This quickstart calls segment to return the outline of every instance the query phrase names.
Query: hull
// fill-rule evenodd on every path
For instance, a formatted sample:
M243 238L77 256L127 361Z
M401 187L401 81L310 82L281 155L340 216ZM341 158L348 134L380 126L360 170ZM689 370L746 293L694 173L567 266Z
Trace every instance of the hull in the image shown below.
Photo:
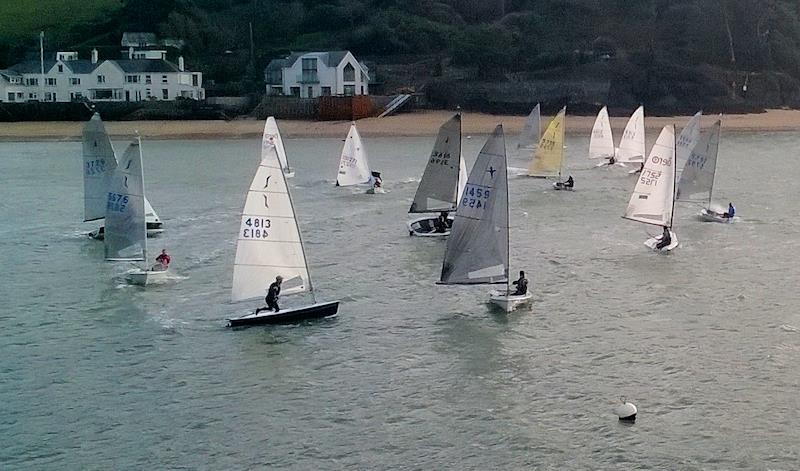
M667 246L661 249L656 249L656 245L661 241L662 237L661 235L651 238L645 241L644 245L653 250L660 252L669 252L673 250L678 247L679 241L677 237L674 232L670 230L671 243Z
M553 185L554 189L557 190L570 191L574 191L574 187L572 186L567 186L562 182L554 182Z
M163 226L163 222L158 221L158 222L146 222L147 228L147 237L155 237L159 235L164 232ZM100 226L99 228L87 234L89 237L98 240L104 240L104 226Z
M258 325L277 324L296 323L305 320L315 319L333 316L337 314L338 310L339 301L332 301L334 302L319 303L304 307L288 309L277 312L267 311L263 311L258 314L250 314L236 318L228 319L228 327L241 327Z
M737 215L732 218L727 218L716 212L712 211L707 208L703 208L697 216L699 220L706 222L714 222L728 224L732 223L739 219Z
M370 188L365 191L366 194L383 194L387 192L382 188Z
M284 169L284 174L285 178L293 178L295 175L295 171L292 169Z
M499 291L495 290L490 293L490 303L499 307L508 313L511 312L521 305L529 303L532 298L532 293L529 292L523 295L515 295L509 294L505 291Z
M444 232L435 232L434 223L437 218L435 217L422 217L407 222L407 226L410 236L427 237L445 237L450 235L450 229L452 226L453 218L448 215L447 222L448 229Z
M127 281L131 284L142 286L146 286L150 284L159 283L166 281L168 273L168 269L164 270L138 270L130 272L126 276Z

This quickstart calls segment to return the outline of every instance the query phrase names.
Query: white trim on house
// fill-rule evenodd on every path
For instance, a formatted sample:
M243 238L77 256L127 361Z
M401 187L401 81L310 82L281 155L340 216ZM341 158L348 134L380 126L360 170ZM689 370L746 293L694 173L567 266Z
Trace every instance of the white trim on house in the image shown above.
M292 95L304 98L314 98L326 95L369 95L369 69L357 60L350 51L329 51L327 52L311 52L299 54L292 54L283 59L272 60L265 70L266 91L268 95Z

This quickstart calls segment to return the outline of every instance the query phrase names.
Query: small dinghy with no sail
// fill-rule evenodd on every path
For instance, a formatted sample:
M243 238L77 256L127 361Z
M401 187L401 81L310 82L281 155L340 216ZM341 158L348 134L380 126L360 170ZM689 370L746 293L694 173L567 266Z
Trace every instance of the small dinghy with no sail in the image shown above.
M313 303L309 306L262 312L229 319L229 326L234 327L267 324L290 323L335 315L338 310L338 301L318 303L315 298L301 236L288 187L274 146L266 149L247 193L238 234L231 292L232 302L262 298L266 285L280 275L284 280L280 294L289 295L311 292Z
M675 179L675 133L674 126L670 125L663 128L646 161L642 172L638 179L623 218L643 223L666 227L669 232L670 240L668 245L660 247L663 235L652 237L644 242L646 246L654 250L666 252L671 251L679 245L678 238L672 230L674 207Z
M142 156L140 140L137 138L125 151L120 165L112 171L107 193L105 219L105 235L104 239L105 257L106 261L145 261L147 252L147 240L145 216L146 211ZM150 269L137 268L126 275L128 283L145 286L152 283L166 281L168 270L158 264L156 268Z
M508 312L532 299L531 292L514 296L509 287L509 221L507 164L503 125L498 125L485 144L471 170L462 197L459 202L444 258L439 284L506 284L506 291L491 291L489 301Z
M462 193L467 178L465 162L461 155L461 115L457 114L441 126L424 172L408 214L421 213L448 213L454 211ZM407 222L409 234L422 237L443 237L449 235L452 224L452 217L447 217L444 227L436 227L441 224L438 220L438 216L424 216Z
M105 218L107 197L112 173L118 166L117 159L111 142L99 113L95 113L85 125L82 134L82 143L84 186L84 222L99 220ZM147 236L152 237L163 232L163 224L147 199L144 199ZM88 234L91 237L98 240L103 240L106 229L102 226Z

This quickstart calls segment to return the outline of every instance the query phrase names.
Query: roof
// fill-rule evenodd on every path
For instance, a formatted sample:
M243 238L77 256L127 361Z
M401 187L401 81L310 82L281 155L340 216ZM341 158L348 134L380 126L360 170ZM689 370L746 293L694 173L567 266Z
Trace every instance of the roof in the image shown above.
M90 73L96 69L99 63L93 63L89 60L72 60L70 61L64 61L64 63L73 73L78 74L86 74Z
M339 65L350 51L316 51L312 52L306 52L292 53L282 59L272 59L264 70L268 71L291 67L301 58L307 56L315 57L319 59L328 67L335 67Z
M9 67L9 70L16 72L20 74L28 74L41 73L41 66L40 61L27 61L16 64ZM56 61L52 60L44 60L44 70L48 71L55 65Z
M117 64L125 73L168 72L180 72L180 69L174 64L168 61L159 59L122 59L110 61Z
M21 74L12 70L0 69L0 75L2 75L9 78L12 77L21 77Z
M138 46L154 46L158 44L156 35L155 33L141 32L124 32L122 37L121 44L123 47Z

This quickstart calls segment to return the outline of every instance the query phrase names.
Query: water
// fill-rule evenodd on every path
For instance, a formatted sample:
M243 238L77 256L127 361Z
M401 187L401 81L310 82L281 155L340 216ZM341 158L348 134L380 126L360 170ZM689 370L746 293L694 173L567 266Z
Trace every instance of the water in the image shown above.
M512 270L528 270L535 295L533 309L498 315L485 304L489 287L436 287L445 242L408 237L403 222L434 138L366 139L373 168L382 171L389 194L369 196L333 187L340 139L296 139L285 144L297 172L292 191L320 300L342 299L338 318L299 326L260 327L231 332L224 320L253 306L228 303L236 229L244 193L257 163L258 141L144 141L147 194L167 226L162 238L150 239L150 256L167 247L180 280L145 290L121 283L128 265L103 262L102 245L83 236L96 225L83 222L79 142L0 143L0 254L6 274L0 287L2 334L0 338L0 468L7 469L726 469L794 469L798 460L800 314L797 310L798 187L797 134L724 134L715 189L721 203L734 202L743 220L733 226L693 221L697 207L679 207L675 228L683 246L667 257L649 252L641 243L659 229L620 219L635 180L620 169L590 169L586 136L568 136L568 161L578 189L573 193L549 191L550 182L521 178L511 179ZM620 425L611 411L622 394L638 405L641 413L635 426ZM470 164L485 137L464 140ZM511 165L525 166L524 158L512 151Z

